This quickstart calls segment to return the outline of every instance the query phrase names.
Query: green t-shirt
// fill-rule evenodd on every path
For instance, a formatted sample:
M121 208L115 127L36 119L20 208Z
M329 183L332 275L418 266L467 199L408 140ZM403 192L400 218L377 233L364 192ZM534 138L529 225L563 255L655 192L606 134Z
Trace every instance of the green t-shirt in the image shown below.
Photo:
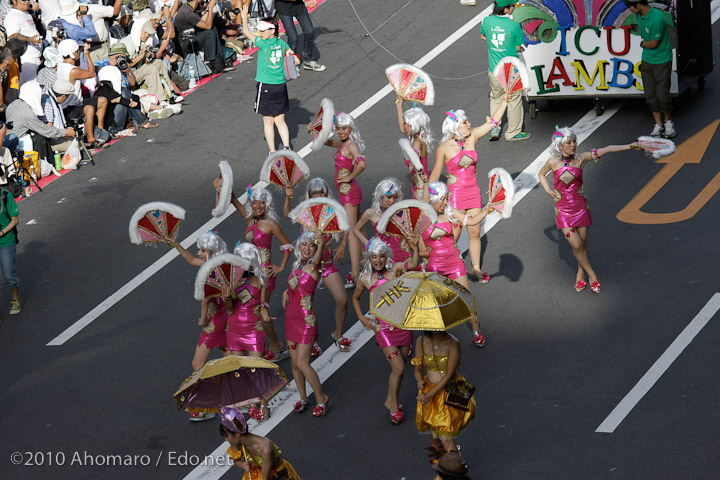
M1 200L0 223L0 229L4 229L11 223L11 217L20 215L17 206L17 205L13 197L10 193L0 189ZM0 247L5 247L13 245L16 243L16 238L15 229L11 230L4 235L0 236ZM6 197L3 200L2 197Z
M521 27L518 23L506 16L489 16L483 20L481 27L481 33L487 38L489 69L490 73L502 58L507 56L518 57L517 47L523 45L524 41Z
M640 35L643 41L659 40L659 43L656 49L643 48L642 55L642 61L651 64L659 64L672 61L672 49L668 27L666 23L664 15L658 9L652 8L644 17L640 14L637 14L637 18Z
M258 59L256 75L256 81L268 84L282 84L286 83L283 69L284 63L284 56L288 46L283 40L275 37L265 40L258 36L255 39L255 44L258 48Z

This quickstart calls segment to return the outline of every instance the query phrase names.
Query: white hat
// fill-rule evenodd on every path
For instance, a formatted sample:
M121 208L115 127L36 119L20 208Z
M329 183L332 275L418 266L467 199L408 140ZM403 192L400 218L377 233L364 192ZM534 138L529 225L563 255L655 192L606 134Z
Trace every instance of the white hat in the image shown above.
M76 0L59 0L59 14L62 16L71 15L78 11L79 7L79 2Z
M162 15L158 12L154 12L149 8L147 8L143 10L137 15L141 18L146 18L149 20L158 20L162 18Z
M79 48L78 44L75 40L69 39L65 39L58 44L58 49L59 53L62 57L67 58L71 57Z
M275 25L272 23L262 20L260 20L257 24L257 30L260 31L264 31L272 29L275 29Z
M56 94L61 95L69 95L74 93L74 88L73 84L66 80L62 79L56 79L53 84L52 89Z

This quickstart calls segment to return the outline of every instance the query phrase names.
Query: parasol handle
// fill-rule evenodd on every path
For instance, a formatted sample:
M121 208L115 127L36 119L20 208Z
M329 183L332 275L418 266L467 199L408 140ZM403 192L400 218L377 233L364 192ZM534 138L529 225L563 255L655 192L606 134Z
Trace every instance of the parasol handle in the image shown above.
M397 105L405 99L401 98L403 97L397 96L395 101L394 104Z
M307 133L310 134L312 130L312 126L313 125L309 124L307 126Z

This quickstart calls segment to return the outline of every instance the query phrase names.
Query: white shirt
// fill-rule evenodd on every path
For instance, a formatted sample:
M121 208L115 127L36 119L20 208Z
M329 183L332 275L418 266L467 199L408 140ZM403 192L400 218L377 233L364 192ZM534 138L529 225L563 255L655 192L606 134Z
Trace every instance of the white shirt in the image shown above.
M39 36L39 33L35 26L32 16L28 13L12 8L7 14L4 20L4 25L8 39L16 33L29 37ZM41 47L28 42L28 46L26 52L21 56L20 60L21 64L32 64L39 65L41 56Z
M39 5L41 13L41 21L44 27L47 29L47 25L52 21L58 19L59 15L59 0L38 0Z
M97 33L97 37L93 39L94 41L107 42L109 38L109 33L105 19L108 18L113 17L114 11L114 7L112 6L91 4L87 5L89 14L95 27Z

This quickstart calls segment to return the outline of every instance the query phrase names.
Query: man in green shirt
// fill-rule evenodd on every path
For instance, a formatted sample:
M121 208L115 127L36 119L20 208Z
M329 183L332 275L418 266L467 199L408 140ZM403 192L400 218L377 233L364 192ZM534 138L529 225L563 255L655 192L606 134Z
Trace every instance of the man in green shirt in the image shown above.
M642 39L641 46L643 50L642 54L641 73L646 102L653 116L655 124L651 136L671 138L677 134L671 116L672 103L670 93L672 66L672 49L668 26L662 13L649 5L647 0L623 0L630 12L636 15L640 35Z
M505 90L492 72L495 67L502 58L507 56L518 57L518 52L523 51L524 40L520 25L511 19L516 0L495 0L493 14L484 19L481 26L481 38L487 41L489 66L488 73L491 90L491 101L490 110L491 114L497 109L505 96ZM517 92L509 99L507 110L508 123L504 138L508 141L514 141L527 139L531 137L530 133L522 132L524 113L521 93ZM495 127L490 134L490 141L498 140L501 132L500 127Z
M17 205L12 195L1 187L0 190L0 268L7 285L10 287L12 296L9 313L12 315L20 313L21 309L21 303L19 295L19 280L15 269L16 247L17 240L16 233L16 227L19 222ZM4 124L1 130L5 130Z

